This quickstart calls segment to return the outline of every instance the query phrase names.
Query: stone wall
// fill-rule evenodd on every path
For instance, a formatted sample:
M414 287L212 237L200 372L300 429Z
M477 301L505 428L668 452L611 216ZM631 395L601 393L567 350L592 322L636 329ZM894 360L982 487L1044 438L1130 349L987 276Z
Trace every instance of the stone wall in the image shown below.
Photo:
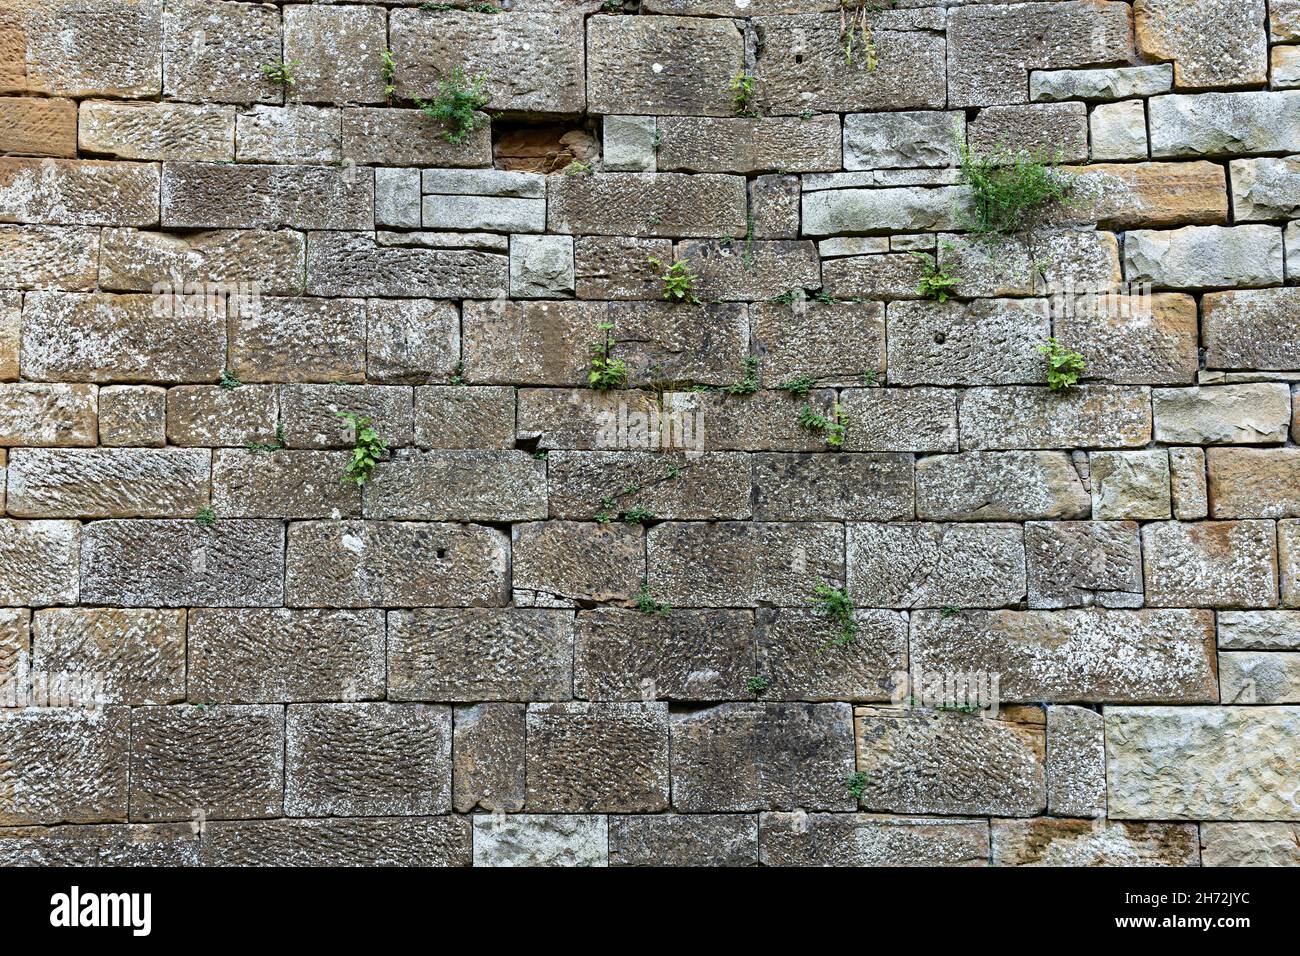
M1062 0L1047 2L770 0L524 0L459 9L404 0L277 5L201 0L9 0L0 11L0 669L0 861L7 863L1165 864L1300 863L1300 1ZM958 147L1057 156L1070 191L1017 236L974 235ZM459 66L492 97L462 139L418 109ZM389 447L363 485L344 477L359 435L342 413L368 418ZM1041 348L1052 336L1087 362L1078 385L1052 390ZM675 259L696 277L687 302L665 300L664 272ZM934 266L960 282L946 303L918 291ZM611 390L588 388L594 356L622 366Z

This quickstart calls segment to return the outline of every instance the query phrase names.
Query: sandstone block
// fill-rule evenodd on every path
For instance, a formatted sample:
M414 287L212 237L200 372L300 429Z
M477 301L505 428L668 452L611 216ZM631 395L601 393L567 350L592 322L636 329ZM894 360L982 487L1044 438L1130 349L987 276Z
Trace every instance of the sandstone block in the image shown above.
M354 446L355 428L351 423L339 417L339 412L349 412L369 419L392 449L411 444L413 435L412 389L405 386L313 384L297 385L287 384L280 387L281 418L285 441L290 448L350 448Z
M1300 650L1300 612L1288 611L1223 611L1217 615L1219 627L1219 647L1224 650Z
M577 297L581 299L610 300L630 300L659 298L662 294L662 271L649 261L652 256L668 263L673 255L673 245L670 239L642 239L626 237L580 236L574 239L574 253Z
M453 746L453 803L457 812L464 813L479 809L500 813L522 810L525 799L525 705L512 703L488 703L455 708Z
M0 826L124 821L127 815L128 735L132 712L125 706L108 706L91 709L38 707L14 709L0 723Z
M1300 866L1300 828L1293 824L1279 823L1207 823L1200 824L1202 865L1219 867L1234 866Z
M919 298L918 286L925 272L925 264L916 256L901 251L892 253L855 255L825 260L822 271L823 293L827 296L853 300L871 298L886 300ZM878 240L884 237L854 237L859 239ZM837 240L823 240L830 243Z
M1147 97L1169 92L1173 83L1173 64L1158 65L1091 69L1034 71L1030 76L1030 101L1046 101L1080 99L1091 100L1121 100L1131 97Z
M74 101L58 98L22 97L7 97L0 105L0 153L19 156L75 157L77 148L77 105Z
M317 6L301 5L284 10L284 60L297 63L295 82L286 89L286 99L303 102L378 103L384 101L383 54L387 45L387 22L384 9L368 6Z
M414 443L421 448L513 448L515 441L515 389L506 386L462 387L454 386L417 387L414 391Z
M1300 151L1300 91L1230 93L1216 92L1155 97L1148 102L1152 157L1199 156L1224 156L1267 153L1294 153Z
M746 214L747 194L743 177L709 173L691 175L680 173L607 173L582 176L557 176L548 179L547 231L568 234L691 237L745 236L747 229Z
M0 158L0 222L96 226L156 226L159 221L158 193L160 177L158 164L78 160Z
M7 512L18 517L72 518L161 517L191 515L209 502L210 456L206 450L146 449L15 449L10 456L8 467Z
M966 303L891 303L888 309L887 332L889 381L894 385L977 385L1042 383L1045 379L1045 364L1037 347L1050 336L1050 309L1046 300L992 299Z
M1080 385L1062 395L1040 387L973 388L964 392L960 398L961 446L964 450L1042 448L1071 448L1104 446L1137 447L1147 444L1151 434L1150 390L1144 387L1126 386Z
M0 283L10 289L57 289L69 291L88 291L94 288L98 244L97 229L85 227L39 226L0 226Z
M859 813L795 813L767 812L760 814L762 863L769 866L987 866L989 850L989 833L986 821L904 817Z
M1144 160L1148 157L1149 147L1144 103L1140 100L1128 100L1117 103L1097 105L1089 116L1089 137L1091 144L1090 158L1094 160Z
M1114 823L1107 821L1061 820L1042 817L1023 821L1002 820L992 821L992 861L994 866L1197 866L1200 861L1198 833L1194 825L1165 823Z
M106 0L102 3L26 4L14 9L14 19L19 21L19 39L25 32L26 50L18 54L26 69L25 83L19 86L20 91L78 97L101 95L129 98L158 96L162 74L161 16L163 4L157 0Z
M1220 654L1219 659L1221 693L1224 704L1300 704L1300 654L1272 652L1235 652Z
M968 452L963 454L934 456L921 459L916 464L917 516L924 520L955 521L1013 521L1087 518L1090 513L1090 497L1068 455L1062 452Z
M46 446L50 445L69 446L94 445L97 429L96 389L93 385L74 384L0 383L0 445Z
M1235 221L1242 222L1293 219L1300 215L1300 158L1262 158L1231 161L1230 168Z
M1138 0L1134 8L1137 47L1142 54L1157 59L1174 61L1175 83L1180 88L1239 86L1262 83L1266 80L1267 37L1265 32L1266 6L1261 0L1247 0L1229 5L1206 3L1201 0Z
M868 388L846 389L841 393L843 412L850 424L844 447L851 451L869 451L956 452L958 447L957 403L959 392L950 389L916 387L912 388Z
M965 137L965 115L959 112L925 111L902 111L880 114L851 114L844 118L844 168L848 170L921 167L945 167L956 165L958 158L956 144L958 136Z
M959 227L957 209L966 193L965 187L941 186L935 188L903 187L860 189L830 189L804 193L802 199L803 234L811 236L830 236L844 233L951 230Z
M797 521L842 520L877 521L906 520L914 517L913 459L907 454L765 453L753 457L753 491L756 519L763 521L793 520Z
M166 395L166 419L167 441L173 445L197 447L242 446L252 443L270 443L274 441L278 414L277 388L273 386L251 385L230 389L212 385L194 385L169 388Z
M522 298L561 298L572 294L574 289L573 239L565 236L534 236L516 235L511 238L510 277L510 295Z
M1278 522L1278 532L1279 566L1281 574L1282 604L1286 607L1300 607L1300 520L1283 520Z
M472 450L400 451L378 468L365 490L363 512L366 519L509 522L548 517L547 464L520 450Z
M11 606L18 605L38 606L76 603L78 599L80 527L75 521L26 521L0 519L0 555L5 571L0 581L0 603Z
M1097 164L1065 170L1074 177L1070 205L1052 216L1059 224L1092 225L1107 230L1158 229L1186 225L1224 224L1228 217L1228 199L1224 169L1215 163L1200 162Z
M550 454L545 472L551 517L570 519L593 519L602 514L617 519L622 513L636 509L648 511L657 519L675 520L747 518L753 514L750 502L750 456L725 452L666 458L662 452L628 450L604 452L557 451Z
M367 818L210 822L203 837L202 858L207 865L244 866L469 866L471 859L471 822L467 819L446 815L422 818Z
M657 165L656 143L659 137L656 118L652 116L623 116L605 115L602 122L602 168L608 171L654 172Z
M687 262L690 269L698 277L697 294L705 300L762 300L770 298L772 290L783 285L793 289L820 286L820 263L814 246L810 241L763 240L739 242L710 240L678 243L676 258Z
M358 299L265 298L253 315L244 309L230 320L230 347L231 369L238 378L251 382L360 381L365 377L366 305Z
M285 107L258 106L236 116L236 148L241 162L334 163L342 161L340 111L333 108L297 105Z
M153 160L232 161L235 157L235 112L232 106L176 104L125 104L103 101L86 101L79 110L78 145L83 152L131 160Z
M1285 383L1260 383L1152 390L1152 398L1155 420L1155 439L1160 442L1192 445L1273 443L1285 441L1290 422L1290 393Z
M1154 607L1197 607L1236 608L1273 607L1277 605L1277 554L1273 521L1160 522L1145 525L1142 530L1146 603Z
M320 166L170 162L162 168L162 221L167 228L230 228L373 229L374 215L373 172L363 169ZM135 223L107 223L114 225L130 225Z
M1133 522L1094 521L1067 521L1063 522L1033 522L1026 525L1029 601L1031 608L1050 608L1092 606L1124 608L1141 606L1142 600L1141 560L1137 524Z
M1169 448L1173 517L1179 520L1193 520L1206 517L1209 513L1205 453L1201 448Z
M491 299L504 294L508 286L508 260L506 256L469 249L442 249L381 246L368 234L345 232L311 233L308 246L307 291L313 295L330 296L371 296L440 299L467 297Z
M463 143L453 144L446 140L442 125L419 110L390 107L343 108L341 117L342 155L358 164L425 165L442 168L491 166L491 122L486 114L476 113L477 128L467 133Z
M1092 452L1089 457L1092 492L1093 517L1105 520L1146 519L1170 519L1171 513L1170 473L1167 451L1163 449L1123 452Z
M514 587L567 599L599 601L630 599L645 579L645 534L639 526L563 521L536 521L512 525L512 579Z
M759 610L755 638L757 653L757 674L770 682L758 696L771 700L841 701L888 700L895 688L895 674L908 668L907 623L904 615L890 611L860 609L855 612L856 635L852 641L844 644L840 625L811 608Z
M213 453L212 507L218 517L298 519L360 517L362 508L361 491L355 484L341 480L351 455L346 451L280 450L270 454L250 449L215 449Z
M99 389L99 444L106 446L161 446L165 444L166 406L166 390L157 386L110 385Z
M754 303L750 309L753 336L762 355L762 371L765 382L769 387L809 374L820 384L858 384L867 371L883 374L885 367L885 309L879 302L825 303L797 298L789 306L772 302Z
M1213 518L1300 518L1300 449L1289 448L1267 449L1215 448L1207 452L1210 510Z
M750 181L748 187L750 213L753 221L753 231L756 238L774 238L792 239L798 237L800 226L800 177L779 174L757 176Z
M1041 228L1025 236L988 236L953 234L941 237L937 249L939 264L960 280L959 292L962 296L987 297L1059 294L1060 311L1064 313L1074 294L1092 291L1103 293L1115 288L1122 278L1117 238L1110 233L1088 229L1065 229Z
M1209 368L1287 369L1300 366L1300 289L1279 289L1230 291L1205 295L1203 302L1206 363Z
M1266 225L1244 225L1230 227L1208 226L1190 226L1171 231L1132 230L1125 237L1125 272L1130 281L1151 282L1156 287L1178 289L1235 286L1251 287L1281 284L1283 280L1283 247L1281 229Z
M657 169L664 171L735 173L751 174L777 169L793 173L837 171L841 157L841 136L839 116L831 114L807 118L789 117L747 118L743 117L666 116L658 118L657 127L660 143L656 155ZM729 77L717 89L726 90ZM697 82L698 73L692 73L692 82Z
M1068 705L1056 705L1047 707L1047 752L1046 769L1048 788L1047 809L1053 816L1103 818L1106 810L1106 789L1104 735L1104 720L1101 714L1083 707Z
M473 817L473 861L475 866L606 866L608 859L608 833L607 816L599 814L516 814L505 816L479 814Z
M103 681L103 703L146 704L177 703L186 697L186 615L184 611L132 610L113 608L51 608L34 613L31 669L51 673L90 673Z
M736 867L757 865L759 856L759 824L754 817L728 814L663 814L659 815L616 815L609 818L609 861L611 866L719 866Z
M1085 355L1087 377L1115 384L1189 384L1195 381L1199 367L1198 340L1198 318L1195 300L1189 294L1157 293L1149 297L1098 295L1064 300L1054 316L1055 334L1064 346Z
M1037 154L1063 162L1085 162L1089 156L1089 120L1086 106L1081 103L1045 103L1020 105L991 106L981 110L968 129L969 146L984 155L995 153L1000 149L1013 153Z
M100 249L99 281L101 288L114 291L151 292L159 282L169 282L177 292L183 292L187 284L196 282L219 286L246 283L260 295L299 295L303 290L305 240L301 234L290 230L220 230L178 233L155 232L132 229L104 229Z
M162 9L163 91L168 100L231 102L236 103L280 103L283 96L282 90L266 78L261 67L282 61L281 20L278 10L251 3L212 3L205 0L169 0Z

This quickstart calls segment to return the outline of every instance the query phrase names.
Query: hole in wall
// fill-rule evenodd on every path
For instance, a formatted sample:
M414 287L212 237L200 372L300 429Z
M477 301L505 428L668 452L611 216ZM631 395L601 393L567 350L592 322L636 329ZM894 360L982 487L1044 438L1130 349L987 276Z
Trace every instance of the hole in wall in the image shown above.
M590 124L577 122L561 123L533 123L504 120L493 120L493 147L494 165L495 169L549 174L560 172L575 161L593 164L600 152L599 140Z

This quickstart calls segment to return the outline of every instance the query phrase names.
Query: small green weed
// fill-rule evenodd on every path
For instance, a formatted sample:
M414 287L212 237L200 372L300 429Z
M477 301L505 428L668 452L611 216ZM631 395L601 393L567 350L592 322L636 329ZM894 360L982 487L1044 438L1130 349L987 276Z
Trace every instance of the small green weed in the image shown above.
M816 384L815 377L805 374L796 377L786 382L778 384L776 388L787 393L793 397L806 397Z
M961 612L961 607L954 605L949 604L942 606L939 610L941 619L946 619L955 616Z
M370 479L375 466L388 449L386 442L372 426L371 420L351 412L337 412L338 417L352 424L355 433L354 446L351 458L345 467L344 482L352 482L359 486L365 485Z
M670 266L653 256L647 260L657 268L665 270L661 277L664 283L663 299L690 304L698 304L700 300L695 293L694 284L699 277L690 271L688 259L676 260Z
M447 142L457 145L464 143L469 134L479 127L481 120L477 113L491 100L491 95L483 90L488 74L481 74L470 80L462 67L454 67L448 76L439 82L436 95L430 101L414 98L415 104L427 115L441 123L444 128L443 137Z
M839 635L830 643L835 646L845 646L852 643L856 640L858 628L854 615L854 605L845 592L841 589L832 588L823 581L814 586L815 597L810 600L816 605L815 610L835 622L839 630Z
M635 598L637 609L644 614L665 617L669 616L671 609L670 605L656 601L649 592L648 583L643 583Z
M967 215L969 229L978 233L1015 233L1031 228L1037 224L1045 210L1055 202L1065 199L1072 190L1073 180L1060 171L1056 163L1024 151L1013 153L1001 148L987 154L976 154L967 144L959 143L961 179L971 187L970 205Z
M754 90L757 79L753 76L742 71L734 76L730 84L730 89L733 95L733 102L735 114L742 117L755 118L759 115L755 110L753 104Z
M924 262L924 271L918 285L918 292L923 298L945 303L962 280L937 267L937 258L921 252L915 252L911 254Z
M203 507L196 513L195 520L200 526L206 527L210 527L216 523L216 516L212 507Z
M286 446L286 441L283 426L277 423L275 431L275 440L272 442L250 442L245 445L247 450L252 451L275 452L282 449Z
M746 686L747 691L751 694L756 695L766 691L770 686L771 682L767 677L760 675L756 675L748 679Z
M603 392L611 389L625 387L627 380L627 369L624 360L612 357L613 338L610 334L614 327L613 323L601 323L599 328L603 334L603 341L591 346L591 370L588 375L589 387Z
M272 82L287 87L296 85L295 68L300 64L296 59L285 62L275 62L262 65L261 69L264 76Z
M801 410L799 417L800 424L807 429L824 433L827 444L833 447L842 447L847 430L847 422L840 403L836 401L832 408L832 417L826 417L817 412L809 405L805 405Z
M396 69L395 61L390 50L385 49L382 54L382 71L384 83L385 100L391 103L396 93L395 73Z
M868 779L865 773L861 772L855 772L847 777L844 782L844 787L857 801L861 801L865 794Z
M218 384L222 388L228 390L232 390L241 386L242 382L228 369L222 371Z
M1039 346L1039 351L1046 357L1048 386L1054 391L1064 391L1076 385L1079 377L1085 370L1086 364L1082 355L1064 348L1053 336L1046 345Z
M740 380L725 387L724 392L735 395L746 395L753 394L759 390L759 379L758 374L760 362L759 358L755 356L748 356L744 361L744 374Z

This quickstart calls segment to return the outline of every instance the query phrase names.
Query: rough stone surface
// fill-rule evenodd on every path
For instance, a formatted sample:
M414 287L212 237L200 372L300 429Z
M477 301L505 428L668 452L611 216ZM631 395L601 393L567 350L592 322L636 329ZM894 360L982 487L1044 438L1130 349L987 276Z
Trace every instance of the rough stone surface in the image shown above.
M502 817L481 814L473 816L473 861L475 866L608 866L608 817L602 814L522 814Z
M762 863L771 866L987 866L989 850L989 831L986 822L936 817L898 817L880 814L810 813L796 812L764 812L759 816Z
M1059 705L1047 707L1047 750L1046 769L1048 785L1048 813L1059 816L1099 818L1106 815L1106 794L1104 736L1104 719L1100 713L1075 705Z
M1290 391L1284 383L1254 383L1250 384L1197 387L1185 389L1155 389L1152 393L1156 441L1173 444L1219 445L1224 444L1267 444L1285 441L1290 423Z
M1208 822L1201 825L1201 865L1219 867L1242 866L1300 866L1300 826L1284 823L1218 823Z
M1093 452L1088 456L1093 500L1093 517L1106 520L1143 519L1167 519L1171 517L1170 471L1167 451L1160 449L1140 451L1114 452Z
M1186 824L1061 820L1044 817L1025 821L995 821L991 830L993 864L1000 866L1196 866L1201 862L1196 828Z
M753 816L726 814L667 814L663 815L614 815L609 819L609 865L614 866L715 866L736 867L757 865L759 858L759 822Z
M1043 522L1036 521L1025 525L1029 604L1030 608L1054 608L1098 605L1102 607L1139 607L1142 602L1141 560L1137 523L1129 521L1077 521Z
M1276 606L1278 581L1274 525L1269 521L1213 521L1196 523L1160 522L1145 525L1142 530L1146 600L1150 606L1245 608Z
M1289 288L1209 294L1203 299L1206 364L1208 368L1279 370L1296 367L1300 360L1300 289Z
M453 799L455 811L463 813L478 809L504 813L523 809L525 798L525 705L510 703L485 703L455 709L452 759Z
M916 466L917 517L923 520L950 521L974 520L993 521L1014 521L1085 518L1089 516L1090 498L1068 454L1048 452L1013 452L997 453L969 452L958 455L941 455L921 459Z

